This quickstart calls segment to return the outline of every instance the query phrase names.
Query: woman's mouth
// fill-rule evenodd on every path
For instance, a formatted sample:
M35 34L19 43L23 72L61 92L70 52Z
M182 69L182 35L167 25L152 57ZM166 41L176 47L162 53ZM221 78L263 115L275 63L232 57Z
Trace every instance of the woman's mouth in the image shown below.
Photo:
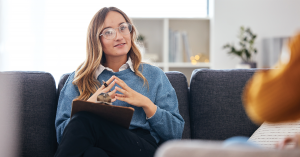
M121 46L125 45L125 43L121 43L114 46L115 47L123 47Z

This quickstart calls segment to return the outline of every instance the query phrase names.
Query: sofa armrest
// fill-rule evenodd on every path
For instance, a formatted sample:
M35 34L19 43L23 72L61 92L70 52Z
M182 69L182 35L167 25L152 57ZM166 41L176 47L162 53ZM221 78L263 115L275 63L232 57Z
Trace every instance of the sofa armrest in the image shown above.
M0 77L9 77L10 79L8 83L15 88L14 104L12 104L16 109L16 113L10 113L16 115L17 119L18 130L18 136L17 134L20 150L18 156L28 157L29 156L40 156L47 157L54 156L57 146L54 121L55 119L57 102L56 91L56 86L55 81L53 77L50 73L45 72L23 71L13 71L11 72L1 72ZM9 103L4 105L10 105Z

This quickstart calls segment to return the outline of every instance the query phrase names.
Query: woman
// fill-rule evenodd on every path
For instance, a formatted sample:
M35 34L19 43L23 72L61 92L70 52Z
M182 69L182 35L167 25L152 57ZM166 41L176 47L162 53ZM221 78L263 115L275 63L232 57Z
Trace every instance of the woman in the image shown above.
M267 70L261 71L257 71L247 84L244 91L243 96L245 108L248 115L254 122L259 123L266 122L275 123L292 121L296 121L300 119L300 33L299 33L291 39L288 44L289 50L289 60L284 60L279 62L276 69ZM277 148L283 148L290 142L296 143L297 148L300 148L300 134L290 137L285 138L285 139L277 144Z
M153 156L156 149L159 143L171 139L177 139L181 138L184 125L184 121L179 113L178 106L178 102L175 91L171 85L163 71L156 67L146 64L141 63L141 55L134 41L136 40L136 30L131 21L125 13L115 7L105 8L100 10L95 14L88 27L87 40L87 57L83 64L81 64L77 70L70 75L61 92L59 99L55 124L59 146L55 156L149 156ZM107 92L111 90L109 94L112 98L113 105L134 107L135 111L130 126L129 130L104 120L90 113L80 112L70 118L72 100L77 99L95 102L99 94ZM107 81L108 87L99 84L102 80Z

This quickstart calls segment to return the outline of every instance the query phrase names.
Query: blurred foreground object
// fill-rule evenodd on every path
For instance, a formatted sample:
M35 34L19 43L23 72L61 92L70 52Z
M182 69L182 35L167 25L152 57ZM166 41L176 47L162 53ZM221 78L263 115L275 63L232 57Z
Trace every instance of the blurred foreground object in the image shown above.
M0 72L0 108L1 106L0 113L0 125L1 123L0 132L0 148L1 156L6 157L14 157L19 156L19 144L18 129L19 131L18 124L18 108L17 101L15 101L19 98L17 94L14 78L12 75L5 73Z
M259 149L250 147L240 146L237 145L233 146L223 147L223 143L219 141L199 140L171 140L173 141L168 141L162 144L157 150L154 157L288 157L299 157L300 151L296 150L279 150L263 149Z
M280 60L275 69L259 71L255 73L246 86L243 94L243 98L246 111L248 115L253 121L257 123L261 123L265 121L273 123L276 122L294 121L300 119L300 33L292 38L288 45L290 53L289 61L281 62Z

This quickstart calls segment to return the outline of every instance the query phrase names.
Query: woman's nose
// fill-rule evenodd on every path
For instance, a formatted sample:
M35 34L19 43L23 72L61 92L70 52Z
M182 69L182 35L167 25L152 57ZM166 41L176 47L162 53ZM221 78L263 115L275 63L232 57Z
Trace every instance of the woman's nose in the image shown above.
M123 35L118 31L120 30L116 30L116 36L115 40L119 40L123 39Z

